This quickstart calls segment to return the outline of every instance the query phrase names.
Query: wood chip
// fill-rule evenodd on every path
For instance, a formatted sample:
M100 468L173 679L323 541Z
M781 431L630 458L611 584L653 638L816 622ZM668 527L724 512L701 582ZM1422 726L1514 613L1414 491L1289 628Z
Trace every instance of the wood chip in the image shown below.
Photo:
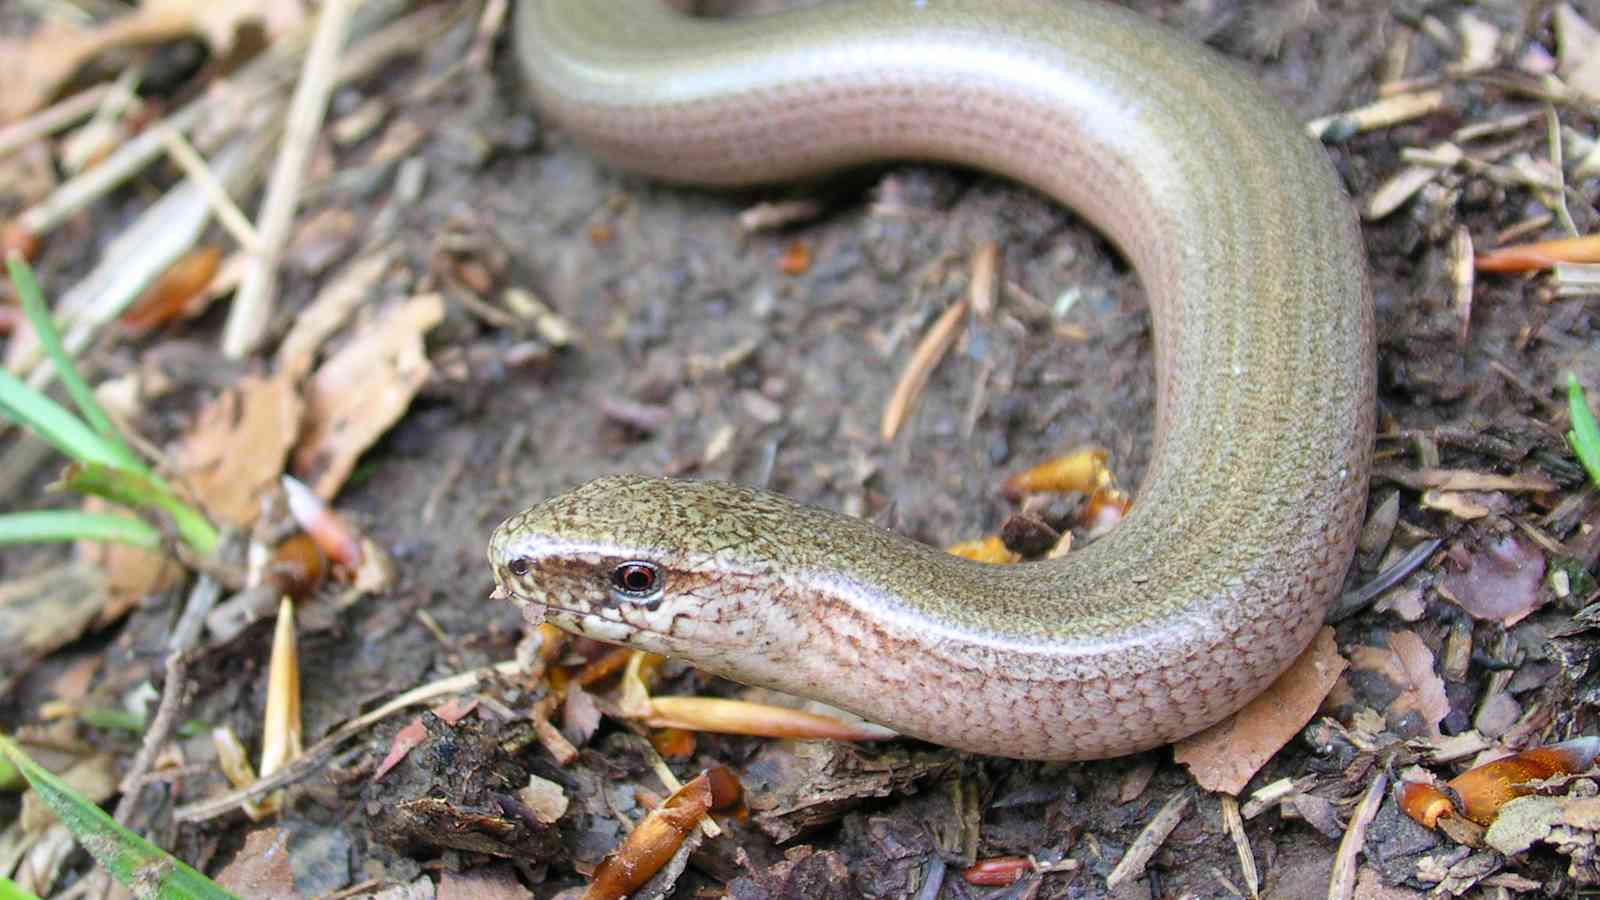
M1311 136L1319 140L1340 141L1356 134L1388 127L1422 117L1443 108L1446 99L1442 90L1428 90L1385 97L1365 106L1313 120L1307 123L1306 129Z
M1220 798L1221 813L1224 825L1235 846L1239 861L1242 877L1251 898L1259 897L1259 875L1249 840L1244 830L1239 804L1235 796L1223 793Z
M1429 150L1429 154L1437 161L1448 165L1426 164L1412 164L1386 179L1368 198L1362 206L1361 216L1368 221L1378 221L1393 213L1425 186L1433 182L1444 171L1459 163L1464 155L1458 146L1449 142L1436 145Z
M1465 346L1469 333L1475 272L1473 246L1470 230L1464 225L1457 225L1449 249L1449 261L1454 309L1458 320L1458 344Z
M950 306L936 321L924 336L903 369L881 419L880 436L885 443L892 441L904 423L933 370L952 346L964 327L970 303L968 297L964 295Z
M1130 845L1127 851L1107 878L1106 888L1113 891L1122 884L1142 875L1150 860L1182 819L1194 799L1194 790L1187 788L1171 798L1151 820Z
M1416 470L1385 466L1374 468L1374 476L1396 482L1414 490L1435 488L1446 491L1506 491L1516 493L1542 493L1555 491L1559 486L1546 476L1533 472L1509 476L1504 476L1466 470L1431 468Z
M1335 857L1333 871L1329 879L1328 900L1349 900L1353 899L1358 867L1358 859L1364 848L1367 830L1385 799L1388 778L1380 769L1376 774L1353 815Z

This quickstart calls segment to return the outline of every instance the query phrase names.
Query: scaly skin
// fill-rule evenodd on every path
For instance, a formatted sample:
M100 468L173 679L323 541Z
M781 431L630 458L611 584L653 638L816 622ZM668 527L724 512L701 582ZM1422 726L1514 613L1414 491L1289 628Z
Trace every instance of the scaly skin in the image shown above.
M516 21L516 51L540 108L600 156L624 168L675 180L721 186L774 181L882 159L929 159L989 169L1031 185L1079 211L1115 241L1137 267L1153 306L1158 396L1154 457L1131 513L1112 534L1057 561L991 567L951 557L859 521L740 487L635 477L607 477L540 504L500 525L488 550L500 593L528 602L568 629L686 659L720 675L828 701L912 736L988 754L1053 760L1111 757L1170 742L1217 722L1262 691L1310 641L1347 570L1365 502L1374 420L1374 322L1360 237L1341 185L1321 149L1277 103L1224 60L1129 12L1097 5L1037 0L868 0L756 20L714 21L683 19L650 0L523 0ZM631 559L656 565L664 591L641 600L612 589L612 571Z

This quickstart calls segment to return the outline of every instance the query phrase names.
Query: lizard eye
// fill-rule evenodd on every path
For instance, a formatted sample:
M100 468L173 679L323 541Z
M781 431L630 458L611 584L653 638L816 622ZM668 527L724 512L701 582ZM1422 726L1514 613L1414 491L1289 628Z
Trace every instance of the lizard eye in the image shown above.
M658 568L652 563L641 561L628 561L620 564L614 568L611 574L611 585L614 597L634 601L645 600L660 592L662 579Z
M518 557L513 559L507 564L507 568L511 574L517 577L521 577L526 576L531 569L531 562L525 557Z

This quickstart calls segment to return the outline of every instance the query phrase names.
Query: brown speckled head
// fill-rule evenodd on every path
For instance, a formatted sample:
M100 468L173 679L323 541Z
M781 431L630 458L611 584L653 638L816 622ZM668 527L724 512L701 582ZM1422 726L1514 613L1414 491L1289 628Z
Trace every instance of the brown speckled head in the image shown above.
M608 642L623 643L678 656L692 642L695 658L722 644L748 649L746 625L721 627L723 623L747 621L746 612L761 605L761 594L784 589L777 568L804 568L796 546L771 531L773 524L792 520L802 507L780 497L732 484L619 475L600 478L534 506L500 524L491 538L488 555L500 595L524 603L529 618L547 618L561 627Z

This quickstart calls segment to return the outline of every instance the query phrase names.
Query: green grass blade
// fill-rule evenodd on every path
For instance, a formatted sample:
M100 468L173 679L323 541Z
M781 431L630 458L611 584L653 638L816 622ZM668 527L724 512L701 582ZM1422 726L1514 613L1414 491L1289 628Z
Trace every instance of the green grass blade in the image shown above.
M80 708L78 712L78 719L85 724L97 728L131 732L137 734L143 733L147 723L143 715L120 709L92 706ZM212 728L208 723L198 720L189 720L179 724L175 730L178 735L186 738L208 733ZM4 767L4 760L0 758L0 772Z
M18 767L36 794L89 852L121 883L139 898L193 898L197 900L232 898L230 894L186 864L118 824L97 806L85 800L47 770L35 763L6 737L0 735L0 753Z
M153 476L145 473L97 463L75 463L66 468L60 481L52 488L65 488L79 493L97 496L134 509L163 508L170 497L170 489Z
M142 463L130 457L120 446L109 442L61 405L18 379L7 371L0 369L0 414L12 419L74 460L123 467L143 468Z
M7 759L0 757L0 791L16 791L25 787L25 782L20 773Z
M23 889L10 879L0 876L0 900L41 900L37 896Z
M151 549L158 549L162 543L158 530L143 520L116 515L68 510L39 510L0 514L0 545L63 541L88 540L118 542Z
M81 493L94 495L137 509L160 509L171 516L181 538L200 555L209 557L219 539L216 531L204 515L179 499L168 484L155 475L96 464L75 464L67 468L61 484L67 488Z
M31 268L21 256L13 252L7 255L6 263L23 312L33 327L36 336L51 359L64 386L79 412L92 428L130 460L137 462L137 458L127 446L118 430L95 398L92 391L77 370L73 360L66 350L48 310Z
M1600 428L1586 401L1583 391L1575 374L1569 372L1567 380L1570 418L1572 428L1567 435L1576 455L1588 474L1592 483L1600 484Z

